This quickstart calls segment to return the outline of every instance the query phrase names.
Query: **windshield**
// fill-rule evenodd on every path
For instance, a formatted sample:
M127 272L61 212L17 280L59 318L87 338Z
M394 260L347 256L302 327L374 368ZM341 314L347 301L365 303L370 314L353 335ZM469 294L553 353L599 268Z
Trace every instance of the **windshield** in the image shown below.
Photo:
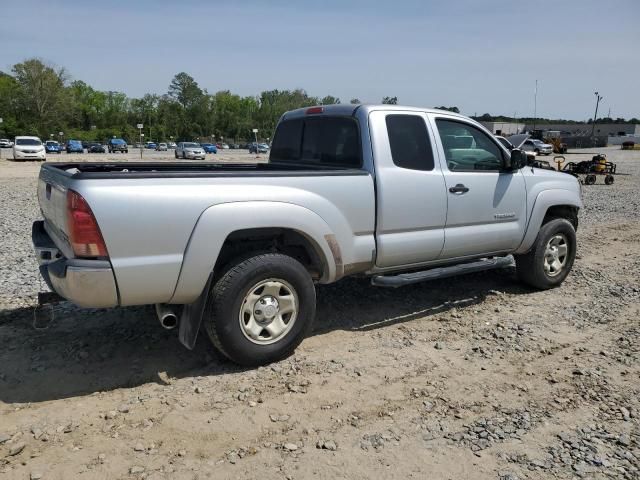
M42 144L40 140L36 139L16 139L16 145L33 146L38 146Z
M76 140L70 140L69 139L68 144L73 145L82 145L82 143L80 141Z
M197 143L184 143L183 146L183 148L200 148L200 145Z
M112 139L110 142L113 144L123 144L125 143L124 140L120 139Z
M48 141L47 140L46 145L55 146L59 145L57 141Z

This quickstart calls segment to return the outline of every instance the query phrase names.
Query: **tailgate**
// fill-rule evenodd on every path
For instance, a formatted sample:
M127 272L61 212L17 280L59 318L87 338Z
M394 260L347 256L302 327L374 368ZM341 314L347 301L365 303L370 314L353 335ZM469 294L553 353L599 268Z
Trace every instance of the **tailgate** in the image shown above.
M68 259L73 257L72 250L69 243L67 235L67 190L72 180L70 174L52 165L44 164L41 169L38 182L37 194L41 212L45 222L45 229L49 234L58 248L59 248Z

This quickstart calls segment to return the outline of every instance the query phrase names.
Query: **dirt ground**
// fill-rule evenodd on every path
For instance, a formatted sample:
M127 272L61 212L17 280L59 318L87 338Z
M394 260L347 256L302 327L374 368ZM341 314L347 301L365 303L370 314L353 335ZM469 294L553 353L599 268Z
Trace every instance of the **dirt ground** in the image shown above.
M619 165L615 185L584 186L585 208L580 215L578 258L569 279L558 289L540 292L519 285L511 269L415 285L396 290L375 288L365 279L349 279L318 289L318 312L313 333L286 361L256 369L243 369L217 358L203 334L193 352L182 348L174 331L162 331L151 307L87 310L65 303L55 307L55 318L44 331L32 328L34 297L41 287L30 245L30 223L38 217L35 187L39 164L11 162L0 160L0 384L0 477L9 479L132 478L163 479L338 479L398 478L471 479L640 478L640 151L603 150ZM52 160L86 159L135 160L138 154L59 156ZM230 151L217 157L230 160L253 159L248 153ZM145 152L145 159L172 159L172 154ZM572 161L590 158L592 150L566 156Z

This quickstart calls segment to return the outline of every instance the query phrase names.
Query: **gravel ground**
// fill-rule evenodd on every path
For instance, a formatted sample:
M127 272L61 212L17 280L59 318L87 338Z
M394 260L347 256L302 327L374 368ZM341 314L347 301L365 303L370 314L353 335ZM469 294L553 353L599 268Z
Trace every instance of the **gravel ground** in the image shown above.
M150 307L84 311L66 303L56 307L56 318L45 331L32 328L34 296L42 288L30 244L30 223L39 216L34 192L39 164L0 161L0 474L9 479L127 478L170 479L221 478L446 478L503 479L640 478L640 196L636 187L640 171L640 152L603 149L621 173L613 186L586 186L578 233L579 253L573 272L561 288L541 293L517 284L512 270L496 271L392 290L372 288L366 280L349 279L319 289L318 315L314 332L290 359L263 368L244 370L217 358L203 337L191 353L180 346L174 333L160 329ZM73 155L74 160L100 159L136 160L137 154L122 155ZM253 160L245 151L219 154L220 160ZM145 160L172 160L172 154L145 152ZM590 159L591 151L566 156L570 160Z

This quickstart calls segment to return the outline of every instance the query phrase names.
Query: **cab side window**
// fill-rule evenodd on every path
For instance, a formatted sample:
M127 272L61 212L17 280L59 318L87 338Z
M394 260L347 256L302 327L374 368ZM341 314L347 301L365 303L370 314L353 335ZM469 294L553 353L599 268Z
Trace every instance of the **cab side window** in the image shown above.
M502 151L498 146L486 133L471 125L461 122L437 118L436 122L443 147L449 171L501 171L503 160Z
M416 115L395 114L386 116L386 122L393 163L397 166L403 168L415 170L430 171L434 169L434 159L429 135L423 118Z

